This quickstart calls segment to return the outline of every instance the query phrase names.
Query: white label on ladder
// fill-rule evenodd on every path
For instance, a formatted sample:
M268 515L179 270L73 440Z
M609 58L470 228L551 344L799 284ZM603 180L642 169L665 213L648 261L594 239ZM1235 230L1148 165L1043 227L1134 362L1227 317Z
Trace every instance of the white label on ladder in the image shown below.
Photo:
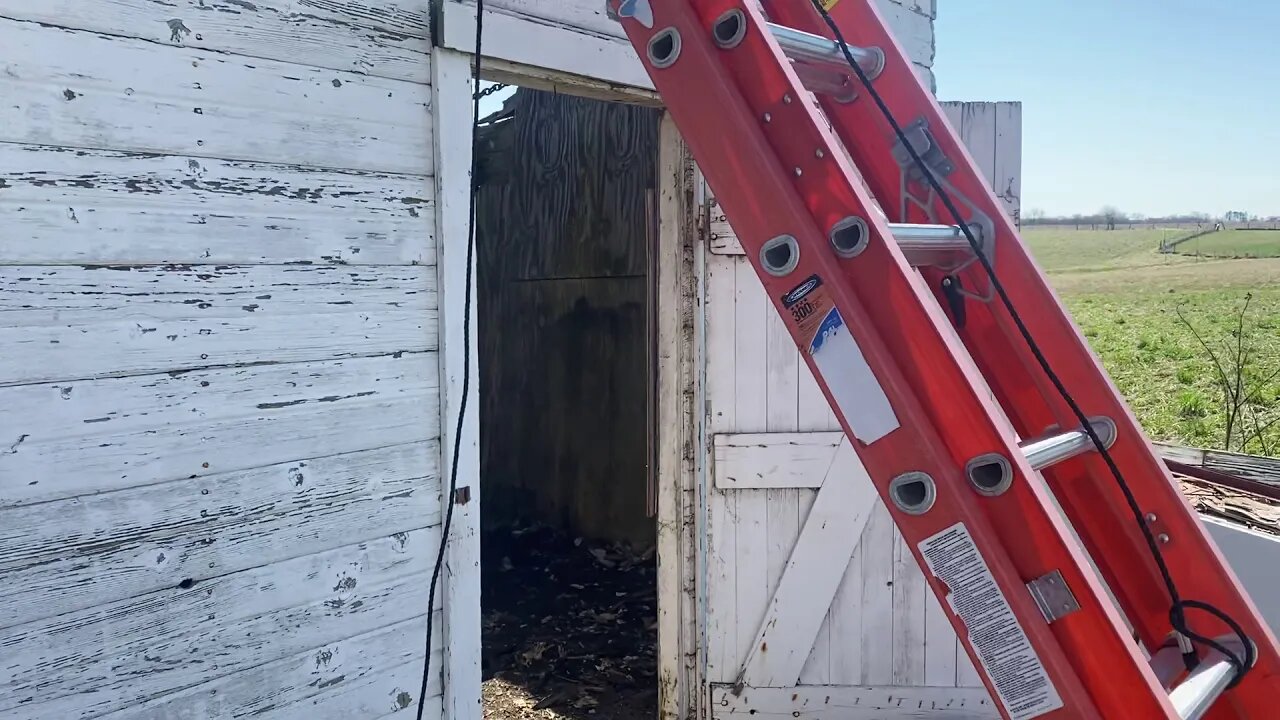
M817 328L810 343L809 352L846 422L857 439L866 444L876 441L899 427L899 422L887 397L837 309L831 306Z
M964 623L969 639L1006 712L1014 720L1035 718L1063 707L1063 702L1025 633L963 523L958 523L922 541L919 546L929 570L949 588L947 600L953 611Z

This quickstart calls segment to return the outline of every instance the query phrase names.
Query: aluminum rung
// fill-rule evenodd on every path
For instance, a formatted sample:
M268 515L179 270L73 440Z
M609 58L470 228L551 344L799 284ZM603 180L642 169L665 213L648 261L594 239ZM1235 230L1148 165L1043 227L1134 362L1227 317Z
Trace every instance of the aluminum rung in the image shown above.
M1040 470L1094 449L1093 441L1084 429L1079 428L1074 430L1025 441L1019 444L1026 458L1033 469ZM1114 440L1116 431L1113 422L1106 418L1093 418L1090 423L1094 431L1108 448Z
M1228 657L1214 648L1187 677L1184 681L1170 692L1169 699L1181 720L1198 720L1206 714L1236 675L1236 668ZM1219 638L1218 642L1239 652L1243 649L1238 641L1233 636L1229 638Z
M890 223L889 227L897 244L913 267L922 267L954 263L959 259L973 258L972 248L959 226L951 225L908 224Z
M844 53L836 42L823 36L809 33L769 22L768 26L777 41L789 58L796 61L838 67L842 74L848 74L849 68ZM883 69L885 60L883 52L877 48L863 48L849 45L849 52L869 78L875 78Z

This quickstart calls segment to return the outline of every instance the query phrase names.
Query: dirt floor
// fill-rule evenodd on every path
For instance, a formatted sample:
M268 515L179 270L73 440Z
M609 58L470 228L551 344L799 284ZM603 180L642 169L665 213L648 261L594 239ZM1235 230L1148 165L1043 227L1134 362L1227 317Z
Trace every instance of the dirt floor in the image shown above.
M483 627L484 717L496 720L547 720L565 718L591 718L595 720L650 720L657 715L655 565L652 548L637 551L623 546L603 546L564 536L542 527L486 533L483 542Z

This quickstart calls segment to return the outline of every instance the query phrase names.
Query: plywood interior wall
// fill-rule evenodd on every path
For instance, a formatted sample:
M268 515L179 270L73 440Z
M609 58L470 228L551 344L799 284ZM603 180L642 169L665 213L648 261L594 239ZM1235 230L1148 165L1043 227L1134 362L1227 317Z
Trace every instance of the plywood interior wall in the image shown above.
M654 540L653 520L646 512L646 393L648 354L645 313L648 278L646 251L646 192L656 188L658 110L521 89L507 102L506 118L488 127L482 147L481 188L477 206L481 384L481 470L484 486L483 523L491 528L517 521L543 522L588 537L648 544Z

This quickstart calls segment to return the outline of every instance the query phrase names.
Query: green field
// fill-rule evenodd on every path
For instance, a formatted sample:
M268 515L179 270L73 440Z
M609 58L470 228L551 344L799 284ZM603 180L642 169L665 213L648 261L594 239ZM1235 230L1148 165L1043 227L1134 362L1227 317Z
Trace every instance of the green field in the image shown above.
M1238 258L1255 258L1280 257L1280 230L1224 230L1193 239L1177 246L1178 254Z
M1022 234L1053 285L1152 438L1201 447L1222 447L1226 417L1213 363L1177 313L1178 308L1217 353L1224 354L1224 343L1230 341L1246 294L1252 294L1245 323L1245 343L1255 348L1254 374L1267 375L1280 369L1280 258L1240 259L1209 259L1158 253L1162 230L1095 231L1030 228ZM1280 379L1264 383L1255 404L1263 421L1280 415ZM1266 443L1251 442L1246 451L1273 454L1280 452L1280 421L1264 434Z

